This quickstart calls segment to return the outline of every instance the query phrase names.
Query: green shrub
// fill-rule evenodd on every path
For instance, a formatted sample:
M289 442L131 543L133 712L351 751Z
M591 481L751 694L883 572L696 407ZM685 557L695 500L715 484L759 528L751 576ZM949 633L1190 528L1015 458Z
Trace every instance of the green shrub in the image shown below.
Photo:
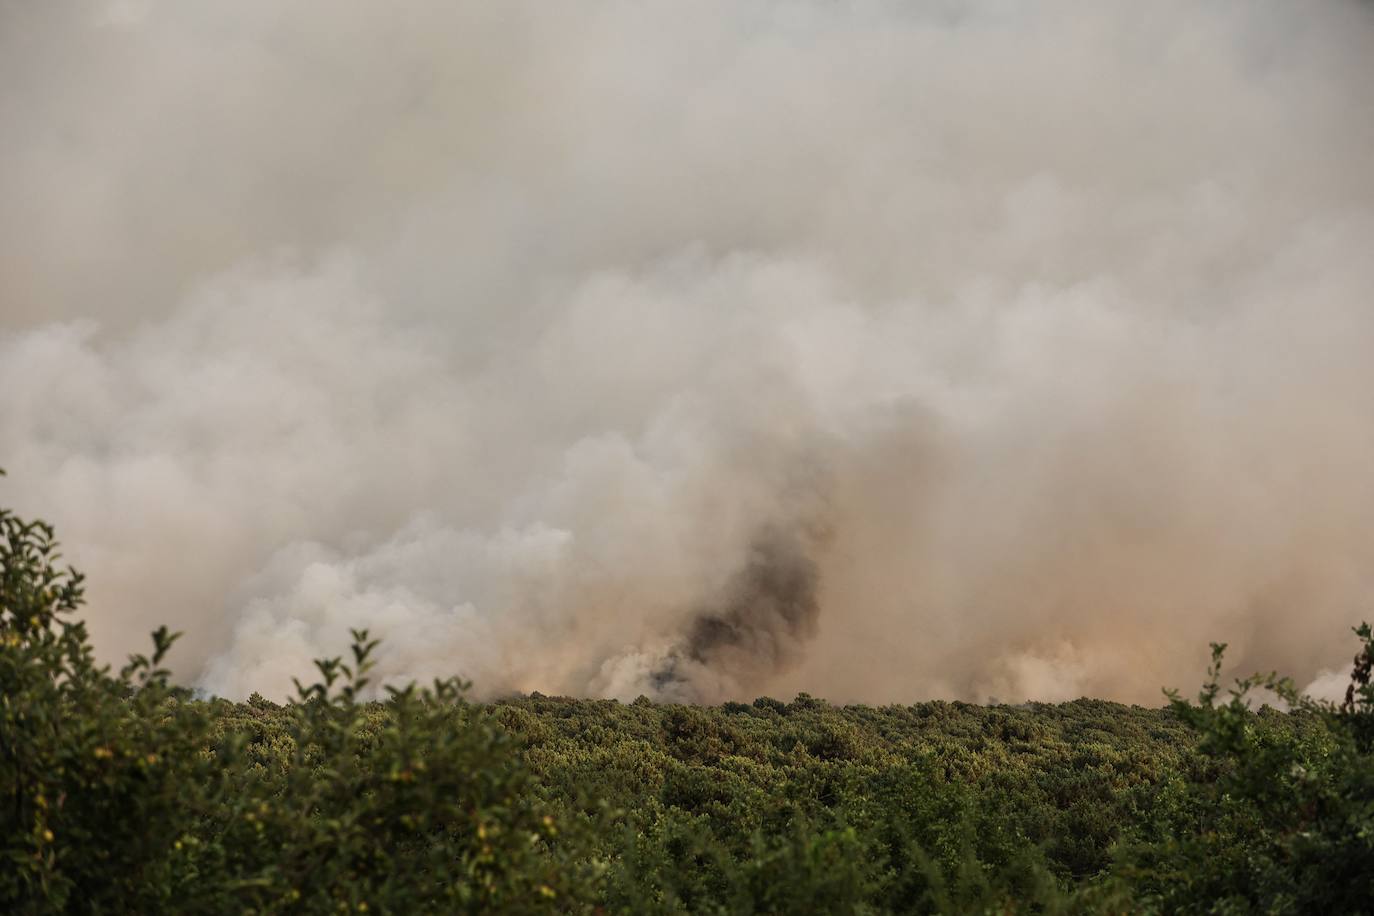
M0 839L0 911L25 912L544 912L590 898L595 866L583 856L578 823L568 823L541 804L509 734L463 700L459 681L391 690L385 703L360 703L375 642L356 632L352 661L320 660L320 679L284 708L256 698L245 705L195 701L169 684L160 663L176 636L158 630L151 657L137 656L118 674L95 663L84 625L68 616L82 604L81 575L60 569L52 529L0 512L0 802L5 810Z
M570 913L880 913L1367 912L1374 897L1373 636L1363 625L1350 694L1341 706L1310 701L1274 675L1239 680L1223 697L1219 646L1199 699L1152 710L1097 701L990 708L958 703L839 708L802 693L789 704L767 698L713 708L544 697L471 704L457 679L374 691L368 679L377 642L355 631L351 656L317 661L319 677L288 702L201 700L170 683L162 662L177 636L159 628L150 651L116 672L97 663L77 612L83 599L81 574L61 566L51 527L0 510L0 913ZM1263 686L1281 698L1290 710L1250 709L1250 695Z

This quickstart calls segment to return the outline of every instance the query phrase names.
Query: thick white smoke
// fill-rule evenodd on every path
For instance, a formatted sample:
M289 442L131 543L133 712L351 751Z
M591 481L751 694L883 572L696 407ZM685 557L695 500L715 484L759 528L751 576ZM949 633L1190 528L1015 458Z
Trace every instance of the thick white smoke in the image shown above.
M529 3L0 2L0 451L5 503L56 522L71 560L90 574L91 630L108 658L139 648L158 622L189 632L177 655L183 676L223 695L280 694L359 626L383 637L383 676L466 675L486 694L515 690L710 700L803 690L841 700L1111 697L1155 703L1161 685L1195 683L1211 639L1230 641L1233 662L1326 681L1352 650L1346 627L1374 613L1374 103L1374 9L1356 2L883 2Z

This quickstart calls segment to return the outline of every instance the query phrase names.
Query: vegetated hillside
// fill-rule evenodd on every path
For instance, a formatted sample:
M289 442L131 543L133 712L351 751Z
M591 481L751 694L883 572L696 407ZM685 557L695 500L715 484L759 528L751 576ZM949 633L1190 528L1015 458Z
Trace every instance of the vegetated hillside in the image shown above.
M875 832L927 849L956 850L965 839L959 828L968 826L977 851L997 859L1028 842L1043 845L1054 872L1066 878L1087 878L1109 865L1109 849L1133 811L1152 807L1152 789L1187 768L1196 736L1171 713L1087 700L1070 704L988 708L963 704L837 708L803 694L788 704L763 697L752 704L705 708L541 698L510 701L491 707L497 721L528 740L526 759L545 785L569 800L584 792L626 811L646 809L680 827L691 823L708 838L739 854L747 842L785 837L797 817L827 829L853 828L868 837Z
M809 696L708 708L530 696L485 705L468 704L458 681L388 690L386 702L364 701L374 641L358 632L350 658L319 661L319 678L289 703L204 701L171 684L160 664L175 638L159 630L152 652L115 673L94 663L84 625L71 615L83 603L80 575L56 568L52 529L0 511L0 911L19 913L625 912L629 913L972 912L1366 912L1374 897L1374 691L1368 684L1374 641L1364 626L1349 701L1341 708L1304 701L1276 677L1248 679L1223 698L1218 681L1220 646L1199 699L1153 710L1095 701L1017 707L956 704L837 708ZM1296 711L1249 710L1243 697L1259 683L1278 691Z
M584 817L598 855L617 865L611 871L612 901L640 910L651 899L675 901L689 912L715 908L793 912L823 905L844 910L865 900L891 908L914 909L939 875L955 876L964 864L1045 871L1066 885L1088 879L1111 866L1111 845L1144 813L1168 814L1168 793L1189 778L1205 777L1208 765L1193 754L1197 736L1172 713L1094 701L1017 708L935 703L912 706L836 708L804 694L788 704L767 698L713 708L536 697L472 708L512 736L547 808ZM219 712L222 727L251 734L259 747L282 746L290 727L290 710L257 699ZM385 707L372 705L365 714L383 728L388 716ZM1294 725L1273 713L1273 725L1290 731Z

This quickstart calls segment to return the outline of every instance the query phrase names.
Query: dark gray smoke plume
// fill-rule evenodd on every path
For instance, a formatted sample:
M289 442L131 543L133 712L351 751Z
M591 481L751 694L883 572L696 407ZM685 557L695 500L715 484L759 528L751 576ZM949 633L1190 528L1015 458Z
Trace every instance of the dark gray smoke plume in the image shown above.
M1158 703L1160 686L1193 684L1213 639L1243 668L1278 668L1328 691L1348 659L1347 630L1374 605L1374 104L1374 11L1352 0L797 0L411 2L236 0L0 0L0 467L0 501L56 523L71 561L90 574L91 633L107 660L141 649L160 622L188 632L173 658L183 678L222 695L281 694L360 626L382 636L381 677L468 676L479 690L717 699L805 691L838 701L1099 696Z
M717 605L701 609L691 618L681 642L650 676L650 684L661 697L696 702L721 696L739 696L766 683L771 676L791 669L802 656L807 641L816 635L820 611L819 590L819 566L809 553L815 546L804 543L797 529L767 528L750 543L747 561L725 586Z

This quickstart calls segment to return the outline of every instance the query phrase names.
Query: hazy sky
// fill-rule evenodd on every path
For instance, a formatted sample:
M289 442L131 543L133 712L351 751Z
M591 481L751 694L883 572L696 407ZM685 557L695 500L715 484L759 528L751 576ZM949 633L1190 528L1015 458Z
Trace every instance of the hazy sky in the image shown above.
M383 676L465 675L483 695L512 690L705 700L807 691L841 701L1106 697L1157 704L1161 686L1198 683L1211 639L1229 641L1237 669L1278 668L1327 689L1355 646L1347 628L1374 611L1374 7L1351 0L1196 2L372 2L0 0L0 424L0 502L56 522L70 561L89 573L90 628L107 658L140 649L157 623L188 631L173 660L186 681L231 696L284 694L312 657L341 650L353 625L383 637Z

